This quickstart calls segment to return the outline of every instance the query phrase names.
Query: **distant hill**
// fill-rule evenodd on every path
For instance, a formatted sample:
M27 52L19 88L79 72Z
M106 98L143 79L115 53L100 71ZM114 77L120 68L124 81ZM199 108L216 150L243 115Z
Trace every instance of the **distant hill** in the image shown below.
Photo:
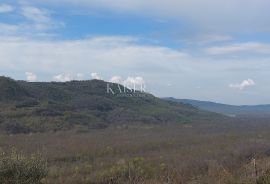
M169 101L157 98L150 94L130 91L124 94L117 94L107 93L107 84L109 84L113 90L117 91L118 87L124 88L118 85L99 80L60 82L32 82L18 81L5 77L0 77L0 131L12 133L22 133L52 131L70 130L75 128L79 130L85 131L89 129L105 128L111 126L128 126L153 125L159 125L171 123L186 123L207 120L220 117L220 115L200 110L190 105Z
M185 104L189 104L200 109L223 114L235 116L233 115L237 115L256 114L269 114L270 116L270 105L241 105L243 106L230 105L218 103L206 101L193 100L187 99L181 99L169 98L165 98L166 100L183 103Z

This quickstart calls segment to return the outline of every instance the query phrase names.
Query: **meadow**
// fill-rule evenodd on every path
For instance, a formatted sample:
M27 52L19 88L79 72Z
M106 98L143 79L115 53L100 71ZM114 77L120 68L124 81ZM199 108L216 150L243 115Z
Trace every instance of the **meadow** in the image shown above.
M80 131L70 131L24 134L9 135L5 134L0 134L0 146L1 152L9 153L16 149L18 154L29 156L34 153L42 156L46 162L46 166L48 171L41 181L41 183L53 184L81 184L134 183L156 184L160 183L185 184L213 184L217 183L224 184L264 184L270 183L268 174L270 170L270 130L269 117L242 117L212 123L198 122L193 123L169 126L163 126L113 127L105 129L91 130L86 132Z

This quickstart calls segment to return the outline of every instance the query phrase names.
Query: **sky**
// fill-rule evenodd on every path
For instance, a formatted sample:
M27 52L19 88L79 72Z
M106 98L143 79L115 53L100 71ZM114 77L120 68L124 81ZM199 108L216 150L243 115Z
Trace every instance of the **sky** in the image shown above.
M134 83L139 84L144 83L147 91L159 97L170 97L191 99L206 100L230 104L270 104L270 88L268 84L270 77L270 21L269 0L149 0L38 0L0 0L0 75L8 76L17 80L38 81L59 81L99 79L124 84Z

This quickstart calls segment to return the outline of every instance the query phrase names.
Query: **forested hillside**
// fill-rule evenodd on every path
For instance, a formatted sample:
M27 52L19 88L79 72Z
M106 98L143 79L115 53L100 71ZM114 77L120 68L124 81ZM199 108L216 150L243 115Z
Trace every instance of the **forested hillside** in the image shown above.
M4 77L0 77L0 130L5 132L12 133L44 132L49 131L69 130L75 128L84 131L91 129L105 128L111 126L129 126L152 125L164 125L170 123L188 123L198 121L211 119L219 117L219 115L199 110L189 105L181 104L174 102L170 102L157 98L150 94L130 91L129 94L121 95L107 93L107 82L99 80L63 82L37 82L33 83L22 81L17 81ZM110 83L110 87L117 91L119 85Z

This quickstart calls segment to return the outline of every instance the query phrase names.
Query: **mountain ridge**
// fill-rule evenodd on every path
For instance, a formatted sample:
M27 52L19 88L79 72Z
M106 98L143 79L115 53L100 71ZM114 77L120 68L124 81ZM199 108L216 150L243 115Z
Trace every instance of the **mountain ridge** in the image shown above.
M270 114L270 104L254 105L232 105L220 103L215 102L198 100L186 99L178 99L170 97L164 98L166 100L188 104L189 104L195 107L205 110L213 112L220 113L228 115L246 115L251 113L254 114Z

